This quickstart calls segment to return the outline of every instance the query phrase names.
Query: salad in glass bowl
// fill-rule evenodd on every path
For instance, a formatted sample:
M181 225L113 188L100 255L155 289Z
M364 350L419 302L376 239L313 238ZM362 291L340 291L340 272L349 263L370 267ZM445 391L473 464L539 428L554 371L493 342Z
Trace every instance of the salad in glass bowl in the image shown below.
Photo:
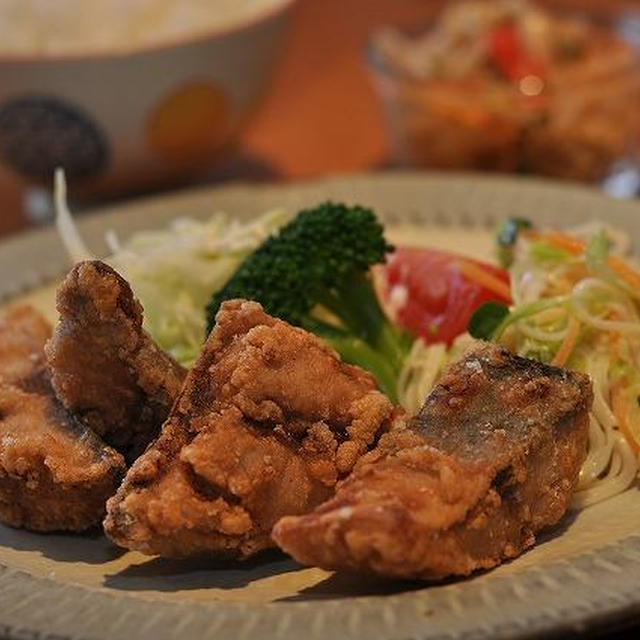
M520 0L470 0L447 6L428 32L411 35L390 26L373 35L368 52L374 80L390 123L396 159L402 164L447 168L519 171L592 182L606 177L616 163L633 158L640 137L640 70L637 51L608 24L568 14L552 12Z

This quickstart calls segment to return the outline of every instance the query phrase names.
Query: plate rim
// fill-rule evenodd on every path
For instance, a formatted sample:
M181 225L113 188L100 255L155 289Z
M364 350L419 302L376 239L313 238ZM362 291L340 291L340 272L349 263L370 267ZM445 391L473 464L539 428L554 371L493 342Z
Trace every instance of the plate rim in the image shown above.
M171 638L170 620L177 607L183 619L188 608L188 621L180 624L204 630L202 637L217 636L234 627L238 637L251 637L256 626L270 625L275 637L286 638L302 612L303 619L309 608L322 609L322 615L313 612L315 627L329 634L326 624L341 622L347 631L354 626L354 615L363 624L365 614L379 623L373 628L374 638L392 637L394 631L389 607L415 608L411 615L420 615L420 607L426 607L423 590L391 596L368 596L337 600L318 600L288 603L291 612L285 625L274 612L274 608L282 611L283 603L197 602L176 602L139 595L134 597L108 589L60 583L0 564L0 637L21 640L26 636L45 638L53 633L41 625L47 620L33 620L31 627L17 627L15 621L27 604L32 607L54 600L71 608L86 603L88 593L94 601L91 606L104 621L105 612L120 608L123 602L133 602L140 610L132 617L144 621L144 615L150 616L138 637ZM458 583L442 587L435 598L432 588L427 590L427 604L451 612L466 607L465 611L478 613L478 606L460 601L465 594L489 602L497 596L490 593L492 583L509 582L529 572L548 586L555 581L565 585L572 581L581 587L582 604L576 599L569 608L554 607L552 601L542 617L539 612L526 611L526 598L515 590L513 595L520 603L519 617L509 621L485 620L480 627L465 627L434 633L434 629L415 629L415 638L523 638L598 627L612 620L640 614L640 593L634 594L640 584L618 580L620 570L629 571L632 566L640 577L640 534L635 534L593 552L574 555L570 563L562 561L497 578L478 587L483 593L475 593L474 581L464 582L466 589L460 590ZM437 172L387 171L320 178L294 183L257 183L237 182L221 186L192 189L135 200L101 209L79 220L80 230L93 246L99 246L99 236L106 225L127 219L125 226L152 228L163 224L149 219L156 212L181 203L203 203L210 199L222 202L242 197L255 203L267 192L273 200L295 192L299 195L289 200L296 202L317 191L347 195L367 188L372 194L385 189L426 189L438 187L445 190L515 190L516 197L530 197L537 192L590 202L590 206L607 207L607 214L622 220L640 217L640 203L624 200L613 200L595 189L537 178ZM60 276L68 265L55 231L51 229L39 229L0 241L0 299L15 296ZM63 616L61 632L52 635L70 639L115 637L109 629L99 636L86 636L86 625L71 625L66 635ZM19 256L37 249L42 264L30 270L14 268ZM583 580L595 567L601 578L592 593ZM466 211L450 222L478 226L473 214ZM582 579L571 574L571 568L584 563ZM215 628L206 625L212 613L216 614ZM601 588L605 581L608 585L607 598L602 597ZM385 210L383 217L392 223L394 216ZM387 606L378 606L381 598Z

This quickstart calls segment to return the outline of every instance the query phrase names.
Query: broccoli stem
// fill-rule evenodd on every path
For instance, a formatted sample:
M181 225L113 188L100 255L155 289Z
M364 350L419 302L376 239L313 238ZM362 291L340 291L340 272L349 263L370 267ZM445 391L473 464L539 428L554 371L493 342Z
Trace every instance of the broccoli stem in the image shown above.
M333 291L324 289L316 292L317 304L327 310L341 322L341 325L351 333L368 342L370 340L369 329L362 321L356 309L345 300L340 299L337 293Z
M358 366L371 373L377 380L380 389L394 403L398 403L397 388L397 375L386 359L367 345L367 343L355 337L347 336L343 339L326 339L340 355L345 362Z
M359 328L364 333L363 339L388 358L397 374L401 368L410 348L411 340L408 335L394 326L384 313L380 305L370 277L367 273L358 272L345 279L340 289L339 296L344 312L342 316L339 308L335 311L344 320L345 324L352 332L357 333Z
M410 350L411 344L411 337L405 332L400 331L387 320L381 329L379 340L379 346L382 351L388 354L392 361L397 372L399 373Z
M323 339L339 353L343 361L352 364L359 366L372 374L376 379L381 390L389 397L392 402L397 403L397 373L387 358L375 350L363 340L346 332L315 319L309 318L302 323L303 327Z

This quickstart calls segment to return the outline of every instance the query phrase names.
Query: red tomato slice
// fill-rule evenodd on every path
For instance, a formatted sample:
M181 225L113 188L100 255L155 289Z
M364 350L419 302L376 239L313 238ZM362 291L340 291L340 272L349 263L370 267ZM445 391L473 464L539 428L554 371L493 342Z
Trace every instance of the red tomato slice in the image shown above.
M427 342L444 342L449 344L459 335L466 331L469 319L476 309L485 302L494 301L509 303L510 300L466 277L459 268L460 261L472 264L491 276L508 285L509 277L506 271L497 267L474 260L435 250L416 248L397 248L382 269L382 294L384 301L394 307L396 321L416 335L422 336Z
M497 68L509 79L516 82L529 75L534 75L544 79L544 72L543 65L526 50L515 24L508 22L494 28L490 34L489 43L489 51L491 59Z

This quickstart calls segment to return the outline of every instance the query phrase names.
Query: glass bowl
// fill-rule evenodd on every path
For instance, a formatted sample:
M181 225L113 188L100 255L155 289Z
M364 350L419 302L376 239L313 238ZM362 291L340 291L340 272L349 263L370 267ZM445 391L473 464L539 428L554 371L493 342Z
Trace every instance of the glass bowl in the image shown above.
M374 85L388 123L394 164L447 169L523 172L584 181L602 181L617 167L636 162L640 140L640 66L637 48L622 33L633 34L628 19L618 16L615 20L553 13L554 18L577 20L588 29L588 45L580 57L547 67L543 82L535 75L524 76L517 81L500 78L497 74L472 71L465 75L451 78L436 74L420 77L394 63L381 45L381 33L374 34L368 44L367 57ZM406 32L406 38L417 37Z

